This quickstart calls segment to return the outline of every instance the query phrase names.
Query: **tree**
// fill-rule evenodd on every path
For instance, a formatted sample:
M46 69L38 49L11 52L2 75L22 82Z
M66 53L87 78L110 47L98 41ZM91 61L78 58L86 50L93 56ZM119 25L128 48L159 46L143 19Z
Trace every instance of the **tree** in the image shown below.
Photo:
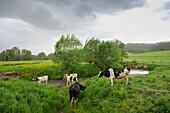
M21 53L19 48L17 47L13 47L12 49L14 52L14 60L18 61L22 58L20 58Z
M101 70L105 70L110 68L117 67L117 65L121 62L122 58L120 57L122 57L121 52L117 43L112 41L105 41L107 42L102 41L102 42L99 46L97 52L96 56L95 54L96 62L98 66Z
M47 60L48 59L45 53L44 52L40 52L37 56L39 60Z
M53 61L58 62L56 63L61 64L65 72L73 72L74 68L78 67L79 64L81 59L81 52L80 52L82 47L82 43L80 42L78 38L77 38L73 35L67 35L66 37L62 35L59 41L57 43L56 41L54 56Z
M9 61L14 61L15 55L15 54L13 49L6 49L6 60Z
M6 61L6 52L4 51L2 51L0 55L0 61Z
M49 60L53 59L53 53L49 53L51 54L48 54L48 59L51 59Z
M31 60L32 58L32 54L30 50L22 49L22 55L21 53L22 60Z
M98 47L100 43L100 40L96 39L94 37L89 40L86 40L84 48L85 56L85 61L89 62L90 66L92 66L92 62L96 63L95 62L95 55L97 51Z
M122 58L128 58L128 55L125 49L125 44L120 41L116 39L115 41L118 45L120 50L121 50L122 56Z

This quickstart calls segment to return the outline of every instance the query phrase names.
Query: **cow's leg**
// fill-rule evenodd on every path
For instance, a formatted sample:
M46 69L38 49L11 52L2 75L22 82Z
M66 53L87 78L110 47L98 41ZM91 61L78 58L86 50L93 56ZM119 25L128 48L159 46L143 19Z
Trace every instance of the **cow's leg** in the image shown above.
M78 96L79 94L78 92L76 100L78 100Z
M126 78L126 85L128 85L129 81L128 75Z
M71 100L70 102L70 106L72 109L73 100Z
M76 104L76 98L74 101L74 107Z
M67 87L68 85L68 80L67 82Z
M41 81L36 81L40 84L41 84Z
M72 104L73 102L72 97L70 89L69 91L70 102L70 106L72 109Z
M111 86L113 86L113 77L111 77Z

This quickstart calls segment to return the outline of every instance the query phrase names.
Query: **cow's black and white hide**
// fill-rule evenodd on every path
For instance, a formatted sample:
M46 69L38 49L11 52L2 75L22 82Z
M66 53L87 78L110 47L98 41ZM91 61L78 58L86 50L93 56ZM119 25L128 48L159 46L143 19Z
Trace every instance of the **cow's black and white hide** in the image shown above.
M64 76L63 80L67 80L66 81L67 86L69 83L71 85L72 84L72 80L73 76L66 74L64 74Z
M73 73L75 74L70 74L71 77L72 75L72 84L75 84L73 83L78 82L78 80L77 73Z
M74 105L76 105L76 100L78 100L78 96L80 92L80 90L83 90L83 92L86 88L87 87L80 84L77 82L74 83L74 84L69 87L69 91L70 103L70 107L72 108L73 101L74 101Z
M48 76L44 76L42 77L35 77L31 80L36 80L39 84L44 81L46 81L46 85L48 81Z
M126 81L126 85L128 85L129 81L128 74L129 76L130 69L125 67L126 68L115 68L104 71L100 71L98 77L102 77L103 75L110 79L111 81L111 87L113 84L113 79L115 78L122 79L120 78L124 78L128 81Z

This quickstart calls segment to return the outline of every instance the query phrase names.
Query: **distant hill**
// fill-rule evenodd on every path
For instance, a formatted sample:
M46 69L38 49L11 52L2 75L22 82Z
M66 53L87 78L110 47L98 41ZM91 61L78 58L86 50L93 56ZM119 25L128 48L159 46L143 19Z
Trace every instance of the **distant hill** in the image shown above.
M164 42L152 43L147 44L145 43L131 43L125 44L125 48L127 52L132 53L142 53L156 51L161 51L170 50L170 42L166 41L168 42Z
M161 51L149 52L145 53L133 54L129 55L131 56L135 56L138 57L136 56L144 57L142 56L147 57L154 57L152 56L157 57L170 57L170 50L166 50L168 51Z

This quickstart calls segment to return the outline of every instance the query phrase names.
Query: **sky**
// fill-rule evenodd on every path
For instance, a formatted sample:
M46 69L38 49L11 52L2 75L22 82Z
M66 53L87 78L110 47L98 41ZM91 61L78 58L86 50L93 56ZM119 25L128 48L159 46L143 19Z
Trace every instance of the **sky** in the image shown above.
M13 48L14 46L20 49L26 49L31 50L32 54L36 55L41 52L45 52L47 54L54 52L54 47L56 43L62 35L73 34L84 44L87 39L94 37L104 41L117 39L126 44L129 43L153 43L166 41L170 41L170 0L0 0L0 53L4 50Z

